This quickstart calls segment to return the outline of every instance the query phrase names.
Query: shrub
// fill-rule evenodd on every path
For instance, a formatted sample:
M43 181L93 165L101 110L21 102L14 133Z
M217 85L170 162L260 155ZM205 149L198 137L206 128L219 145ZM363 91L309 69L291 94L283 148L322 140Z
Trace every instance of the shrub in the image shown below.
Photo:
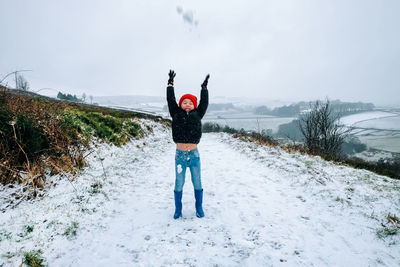
M249 137L258 142L271 145L276 145L279 143L271 137L271 132L267 130L262 130L261 132L251 131L246 131L242 128L238 130L227 125L226 124L223 128L220 124L207 122L202 125L202 130L205 132L224 132L232 134L234 134L234 137Z
M227 125L226 125L222 127L220 124L212 122L207 122L203 124L202 125L202 131L205 132L224 132L233 134L234 133L244 132L243 128L240 130L230 127Z
M18 115L14 121L10 113L6 111L0 113L0 135L2 138L1 146L3 147L3 154L13 150L19 150L17 158L20 164L26 160L25 154L30 158L34 158L38 156L38 152L48 147L48 143L43 132L40 128L35 125L34 121L25 115Z
M36 126L35 122L31 119L25 115L18 115L15 125L15 130L16 138L23 148L25 152L30 158L34 157L38 155L37 153L42 150L48 148L48 143L43 132L43 130Z
M346 158L341 161L355 168L369 170L379 174L391 177L391 178L400 179L400 159L385 160L383 159L377 160L379 161L375 163L373 162L369 162L359 158Z
M133 137L137 137L143 134L141 126L137 123L132 121L126 121L124 125L124 126L127 130L129 134Z
M12 142L11 143L11 138L13 135L13 130L11 125L12 119L12 115L7 106L3 103L4 99L0 98L0 132L1 144L2 151L1 151L3 155L2 156L10 150Z
M306 148L308 149L309 153L316 155L320 155L326 158L334 159L340 156L341 152L341 148L347 133L343 130L343 126L338 124L339 114L333 112L329 100L324 103L317 101L314 103L310 103L310 111L302 115L300 118L299 128L304 138Z
M209 132L221 132L221 126L219 124L210 122L207 122L202 124L202 131L206 133Z

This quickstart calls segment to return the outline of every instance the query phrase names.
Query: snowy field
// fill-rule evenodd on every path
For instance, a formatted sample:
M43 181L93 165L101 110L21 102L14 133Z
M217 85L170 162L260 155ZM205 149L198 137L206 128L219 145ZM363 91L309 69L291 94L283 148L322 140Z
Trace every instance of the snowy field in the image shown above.
M319 158L296 154L289 154L279 149L259 146L253 143L242 141L223 133L205 133L199 145L201 159L205 217L200 219L195 216L193 189L188 170L183 197L183 219L173 220L174 153L175 149L169 129L148 121L143 121L153 127L154 133L141 140L136 140L121 148L100 144L88 158L90 166L84 169L73 181L55 176L48 179L58 185L48 190L42 199L23 201L13 209L8 206L10 193L18 193L19 187L10 188L2 187L0 191L0 206L4 212L0 214L0 266L20 266L24 252L40 249L49 266L275 266L279 265L294 266L400 266L400 234L379 238L377 234L387 223L385 218L389 214L400 216L400 182L362 170L358 170L325 162Z
M400 153L400 114L394 112L375 111L371 112L367 112L346 116L340 119L340 120L344 125L354 127L351 133L358 137L362 143L365 143L370 148L396 153ZM366 159L371 161L373 157Z
M358 137L362 143L364 143L368 145L368 147L385 151L397 153L400 153L400 135L394 136L383 136L373 135L371 136L358 136Z
M379 118L372 119L358 122L358 123L353 124L354 126L362 128L371 128L383 130L396 130L400 131L400 115L396 115L398 116L394 116Z
M363 121L373 120L381 118L390 117L395 117L400 115L395 113L390 112L378 111L372 111L370 112L364 112L351 115L342 117L340 120L341 123L347 126L353 126L357 123L359 123Z

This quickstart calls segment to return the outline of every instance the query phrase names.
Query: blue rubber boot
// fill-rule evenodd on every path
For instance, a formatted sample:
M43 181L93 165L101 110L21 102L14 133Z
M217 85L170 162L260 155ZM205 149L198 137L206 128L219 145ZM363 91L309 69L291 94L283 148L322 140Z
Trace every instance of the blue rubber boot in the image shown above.
M183 191L179 192L174 191L175 207L174 219L177 219L182 216L182 192Z
M200 218L204 217L204 212L202 208L203 196L203 189L199 190L194 190L196 203L195 202L196 211L196 215L199 219Z

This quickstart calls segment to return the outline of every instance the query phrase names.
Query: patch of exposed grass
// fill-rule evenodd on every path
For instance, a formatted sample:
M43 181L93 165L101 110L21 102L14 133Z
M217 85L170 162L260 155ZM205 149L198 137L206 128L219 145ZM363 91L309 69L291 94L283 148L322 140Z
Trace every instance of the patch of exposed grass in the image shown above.
M53 220L49 222L46 227L47 229L52 227L56 227L58 225L62 225L62 223L54 220Z
M28 266L31 267L44 267L44 259L42 256L42 251L40 250L35 250L37 251L32 251L24 253L23 263Z
M351 187L347 187L349 188L346 188L346 192L347 191L351 193L354 193L355 189Z
M398 228L388 227L384 226L386 227L382 227L384 228L378 230L377 233L378 237L383 239L384 238L388 236L395 235L399 232L399 230Z
M8 232L4 230L0 231L0 242L4 240L10 240L12 236L12 233L10 232Z
M1 255L1 256L9 259L14 257L18 255L16 252L11 252L9 251L5 253Z
M342 204L346 204L350 206L352 205L350 201L345 199L338 196L334 199L334 200Z
M312 161L306 161L304 162L307 167L309 167L313 165L315 163Z
M382 239L383 239L389 236L397 235L400 231L400 218L393 214L391 214L390 213L386 216L385 221L386 222L381 223L382 227L381 229L377 230L377 236Z
M29 226L26 226L26 232L29 233L33 232L34 228L33 224L32 226L27 225Z
M120 146L128 142L131 138L140 137L143 135L143 131L138 123L129 118L114 117L110 115L97 112L90 112L73 109L66 109L61 114L63 127L66 129L69 136L74 139L82 138L87 142L89 142L93 136L97 137L110 143Z
M27 236L32 232L33 232L34 228L34 225L28 225L24 227L24 231L22 233L18 233L17 235L22 238L26 237Z
M75 237L77 234L77 232L79 225L77 222L73 221L70 226L65 229L64 234L65 236L70 237Z
M91 183L91 188L89 192L89 193L93 195L93 194L97 194L102 192L101 189L103 186L104 185L100 182L96 182L92 184Z

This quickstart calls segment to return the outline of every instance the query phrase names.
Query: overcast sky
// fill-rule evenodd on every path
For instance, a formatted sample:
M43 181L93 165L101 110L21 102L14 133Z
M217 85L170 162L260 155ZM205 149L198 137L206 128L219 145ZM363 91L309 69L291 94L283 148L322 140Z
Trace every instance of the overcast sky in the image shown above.
M0 0L0 78L10 72L21 69L29 69L33 71L24 73L33 90L48 87L79 95L84 92L88 95L143 95L164 96L169 68L176 71L175 85L177 97L185 93L199 94L200 86L206 74L210 72L209 88L210 96L244 96L292 101L330 98L346 101L363 101L378 104L400 104L400 0L234 0L153 0L142 1L130 0Z

